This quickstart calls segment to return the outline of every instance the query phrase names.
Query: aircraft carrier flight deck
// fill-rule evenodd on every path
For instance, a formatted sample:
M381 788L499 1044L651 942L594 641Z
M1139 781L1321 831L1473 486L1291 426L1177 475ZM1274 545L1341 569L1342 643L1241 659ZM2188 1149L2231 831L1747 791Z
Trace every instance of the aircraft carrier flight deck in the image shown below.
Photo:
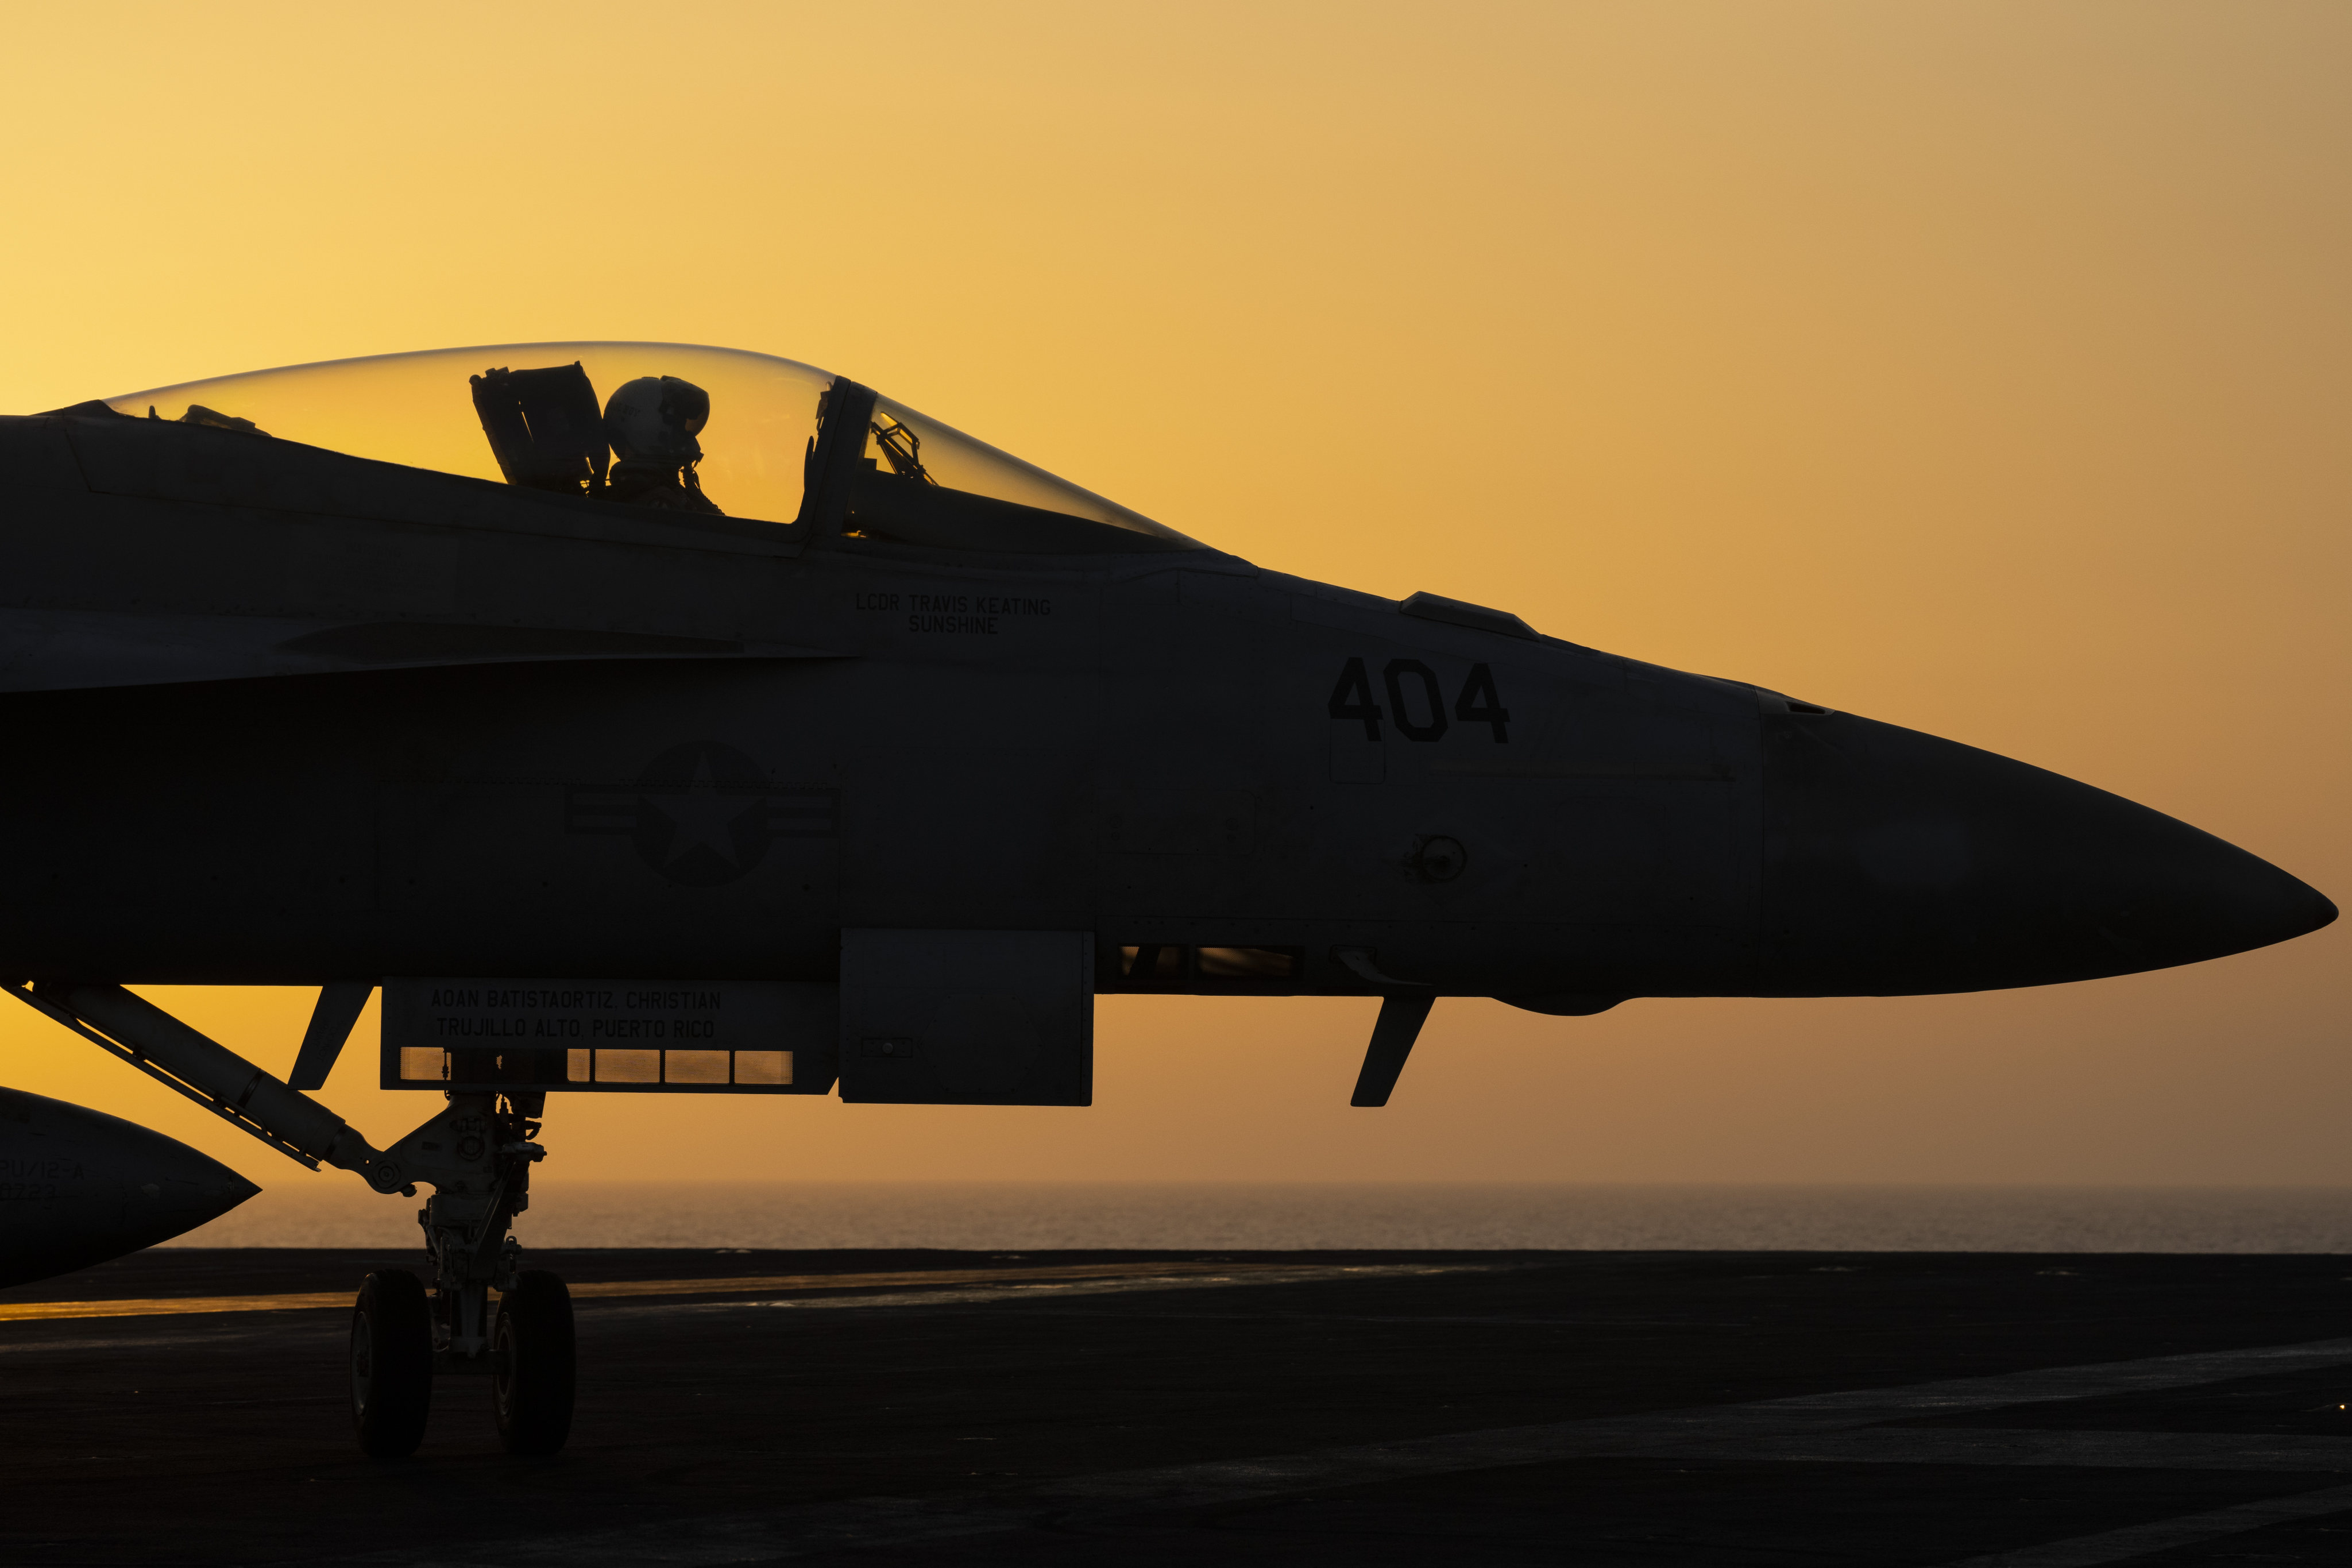
M562 1454L529 1459L501 1450L483 1378L437 1377L426 1440L413 1459L371 1462L354 1448L345 1391L352 1289L368 1269L410 1263L399 1253L163 1249L0 1293L0 1367L9 1411L0 1559L14 1564L190 1564L1252 1563L1839 1564L2344 1563L2352 1553L2352 1260L2339 1257L1814 1254L539 1252L572 1284L583 1355L576 1421Z

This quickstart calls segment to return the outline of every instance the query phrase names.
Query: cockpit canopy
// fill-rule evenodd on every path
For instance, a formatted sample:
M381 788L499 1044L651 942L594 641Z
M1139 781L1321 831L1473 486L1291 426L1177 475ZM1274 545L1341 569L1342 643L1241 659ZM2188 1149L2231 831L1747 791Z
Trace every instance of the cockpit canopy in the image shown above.
M119 414L222 426L371 458L598 500L813 525L817 532L958 549L1069 553L1201 548L1185 536L847 380L800 363L742 351L658 343L563 342L463 348L306 364L188 383L104 399Z

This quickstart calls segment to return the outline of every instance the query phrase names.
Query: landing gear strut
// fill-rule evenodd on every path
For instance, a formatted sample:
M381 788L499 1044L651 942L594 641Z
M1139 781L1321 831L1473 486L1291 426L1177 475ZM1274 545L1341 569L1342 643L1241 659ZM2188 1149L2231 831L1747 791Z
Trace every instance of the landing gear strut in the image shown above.
M412 1454L421 1440L436 1374L488 1377L497 1427L509 1452L542 1456L559 1451L569 1434L576 1380L573 1322L568 1289L555 1274L520 1268L520 1245L508 1232L513 1217L527 1207L530 1165L545 1156L537 1142L545 1095L520 1091L504 1096L451 1091L446 1110L385 1152L379 1165L404 1183L426 1182L436 1189L417 1215L433 1268L431 1295L415 1275L391 1270L370 1275L355 1305L352 1339L353 1418L363 1450L375 1458Z

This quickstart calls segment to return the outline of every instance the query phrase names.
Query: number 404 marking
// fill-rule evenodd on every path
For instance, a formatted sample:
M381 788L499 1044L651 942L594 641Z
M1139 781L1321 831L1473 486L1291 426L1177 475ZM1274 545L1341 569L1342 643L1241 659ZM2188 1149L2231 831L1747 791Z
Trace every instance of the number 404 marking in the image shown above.
M1388 717L1403 737L1415 742L1435 742L1445 734L1449 721L1437 674L1419 659L1393 658L1383 667L1382 680L1388 705L1385 712L1375 698L1364 658L1354 656L1347 660L1329 700L1328 715L1335 720L1361 721L1367 742L1380 742L1381 719ZM1493 673L1486 663L1472 666L1453 706L1452 716L1465 722L1489 724L1495 742L1507 743L1510 713L1502 704ZM1426 714L1425 720L1413 717L1415 708Z

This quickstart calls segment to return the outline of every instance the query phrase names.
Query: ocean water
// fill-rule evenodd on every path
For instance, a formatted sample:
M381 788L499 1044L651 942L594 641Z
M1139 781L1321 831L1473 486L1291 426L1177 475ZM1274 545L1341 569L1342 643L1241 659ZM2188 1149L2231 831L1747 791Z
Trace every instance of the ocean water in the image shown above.
M515 1232L527 1247L1050 1249L1067 1248L1744 1250L2289 1253L2352 1253L2352 1189L1397 1184L1019 1184L1015 1183L643 1184L549 1182L536 1188ZM406 1247L417 1244L416 1201L374 1195L348 1175L334 1173L270 1190L167 1247Z

